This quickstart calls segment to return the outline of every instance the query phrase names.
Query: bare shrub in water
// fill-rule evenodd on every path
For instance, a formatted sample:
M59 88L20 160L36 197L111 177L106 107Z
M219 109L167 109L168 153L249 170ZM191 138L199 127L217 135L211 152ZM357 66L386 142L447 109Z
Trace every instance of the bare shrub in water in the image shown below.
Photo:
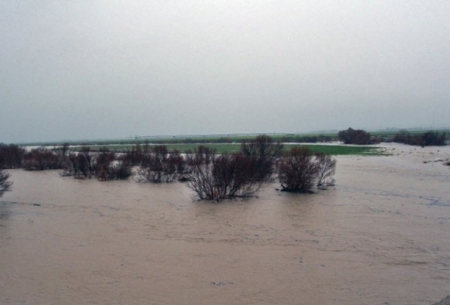
M94 167L95 174L98 179L102 181L109 180L113 180L114 174L113 168L112 166L112 162L114 162L116 158L116 153L112 152L107 148L101 148L96 156Z
M281 183L282 191L310 193L314 192L317 188L324 189L329 186L334 184L333 176L335 172L336 164L336 160L329 156L322 153L318 153L314 155L312 151L307 147L294 147L286 154L281 158L278 164L278 178Z
M81 151L78 154L74 153L69 153L65 159L63 175L66 176L73 176L79 179L90 178L94 176L101 181L112 180L124 180L131 176L132 172L132 165L130 161L126 160L117 160L116 154L107 148L101 148L99 153L91 152L89 147L83 147Z
M170 153L165 145L156 145L149 151L141 165L141 169L139 172L141 181L146 181L156 183L163 183L161 182L169 183L175 181L178 176L188 171L188 168L185 161L180 152L176 150Z
M194 191L196 199L203 200L213 200L218 201L224 199L230 199L236 197L247 197L253 195L260 187L262 182L257 180L257 165L256 158L240 154L213 156L210 163L202 162L195 163L191 165L191 173L188 182L188 187ZM198 156L193 159L206 161L201 156Z
M334 185L335 179L334 181L333 175L335 174L336 166L336 160L330 156L323 153L316 153L315 157L315 161L318 165L317 187L321 189L325 189L329 186Z
M145 152L141 145L138 142L135 146L130 149L127 149L127 150L123 155L119 157L119 159L133 166L139 166L141 165L143 161L145 156Z
M129 178L132 174L132 168L131 164L127 161L111 161L111 162L108 166L102 167L102 169L98 172L96 176L100 181L115 180L125 180Z
M33 149L29 152L25 154L23 168L27 170L42 170L57 169L61 169L63 165L62 159L57 154L50 150L43 147Z
M274 170L274 162L281 153L283 148L283 144L279 142L274 142L270 136L264 135L260 135L254 139L247 142L243 142L241 145L241 151L244 155L255 158L257 171L256 170L255 178L259 181L271 181Z
M78 179L83 178L90 178L95 175L95 153L91 152L89 147L82 147L80 152L76 153L69 153L64 161L63 170L63 176L73 176Z
M9 169L20 168L22 165L24 156L26 152L25 149L13 144L7 145L0 143L0 169Z
M12 183L13 182L8 181L10 175L7 172L0 169L0 196L1 198L6 191L10 191Z
M215 149L201 145L199 145L193 152L191 151L187 151L186 154L186 162L188 166L194 166L200 164L205 164L209 165L212 161L217 152Z

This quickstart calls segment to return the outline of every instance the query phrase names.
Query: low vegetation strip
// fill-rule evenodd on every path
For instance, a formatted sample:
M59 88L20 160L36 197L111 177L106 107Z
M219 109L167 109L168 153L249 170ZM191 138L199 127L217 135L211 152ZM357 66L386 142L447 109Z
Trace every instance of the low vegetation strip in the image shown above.
M374 146L359 146L337 145L303 145L294 144L290 145L285 145L284 151L294 147L303 147L307 146L313 153L322 153L335 156L342 155L386 155L385 151L382 148ZM232 154L240 151L241 147L241 143L221 143L217 144L213 143L203 144L205 146L216 150L217 153L222 154ZM119 152L125 152L133 148L135 145L103 145L99 146L91 145L90 147L92 151L97 151L105 147L112 151ZM196 142L191 144L166 144L165 146L171 151L177 150L183 152L192 151L199 146ZM71 147L72 152L73 151L81 150L81 147ZM150 148L155 145L149 144Z
M421 146L436 145L445 145L450 139L450 130L446 129L434 130L427 131L423 130L407 130L377 131L369 133L363 130L357 130L350 128L336 132L310 133L278 133L269 135L274 141L286 143L295 143L299 144L310 143L320 144L341 141L347 144L354 144L361 145L374 144L384 142L395 142ZM123 147L127 147L138 144L143 145L147 143L151 145L174 145L183 144L180 148L182 151L186 146L195 147L200 144L205 145L238 144L249 141L256 137L256 134L224 134L220 135L202 135L156 136L138 136L125 139L81 140L77 141L24 143L19 144L23 147L35 146L33 147L43 146L47 147L56 146L61 146L66 143L72 146L107 147L120 151ZM237 151L231 147L226 147L224 152Z

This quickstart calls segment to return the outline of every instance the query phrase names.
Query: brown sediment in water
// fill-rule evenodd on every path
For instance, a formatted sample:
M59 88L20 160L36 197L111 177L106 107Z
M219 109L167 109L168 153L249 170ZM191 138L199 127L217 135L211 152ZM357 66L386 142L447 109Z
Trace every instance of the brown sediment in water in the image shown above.
M450 292L450 170L440 162L429 162L439 158L444 159L450 156L449 148L420 148L396 145L387 146L393 156L375 157L338 157L336 187L313 195L300 195L274 191L277 184L267 186L258 193L258 198L217 203L191 201L191 190L181 183L153 185L126 181L103 182L60 177L56 171L34 172L10 170L14 190L0 198L0 304L304 304L432 304Z

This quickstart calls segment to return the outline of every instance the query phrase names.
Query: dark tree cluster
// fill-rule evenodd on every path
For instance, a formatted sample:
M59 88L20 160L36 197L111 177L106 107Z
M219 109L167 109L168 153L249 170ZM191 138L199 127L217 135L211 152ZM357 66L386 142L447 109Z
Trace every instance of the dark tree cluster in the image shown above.
M10 169L21 168L26 151L22 148L16 145L12 144L7 145L2 143L0 143L0 169Z
M393 137L393 142L421 146L441 146L446 145L446 133L444 132L440 133L435 131L428 131L424 133L420 134L412 134L405 130L401 130Z
M351 128L346 129L348 130L342 130L338 132L338 136L339 140L343 142L345 144L353 144L360 145L371 144L371 134L363 130L355 130Z

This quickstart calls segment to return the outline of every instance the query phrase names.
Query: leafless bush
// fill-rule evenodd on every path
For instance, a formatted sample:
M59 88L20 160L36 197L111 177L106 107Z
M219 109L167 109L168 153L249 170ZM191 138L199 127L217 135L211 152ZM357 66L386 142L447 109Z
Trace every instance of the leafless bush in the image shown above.
M274 142L271 137L263 134L258 136L254 139L247 142L246 141L242 142L241 146L241 150L244 155L251 156L264 156L275 157L281 154L283 148L283 144L279 142Z
M296 192L311 192L317 187L317 175L319 174L320 168L319 164L314 159L313 153L306 147L294 147L284 156L280 159L278 167L278 177L283 191Z
M243 142L241 146L241 152L245 155L250 157L255 158L257 170L255 174L258 181L268 181L272 180L272 176L274 171L274 162L281 153L283 149L283 144L279 142L274 142L270 136L264 135L260 135L254 139L247 142Z
M90 151L90 147L82 147L80 152L76 153L69 153L65 159L63 163L63 176L73 176L76 178L90 178L95 175L96 161L95 163L96 158L94 153Z
M43 147L33 149L29 152L25 154L23 168L27 170L40 170L57 169L61 169L63 165L62 159L58 155L52 151Z
M127 160L117 160L115 153L106 148L101 148L99 153L91 152L89 147L83 147L79 153L70 153L65 160L63 175L68 176L73 176L76 178L90 178L94 176L101 181L112 180L124 180L131 176L132 172L131 170L132 164Z
M115 180L126 180L132 175L131 164L126 161L113 161L107 166L103 166L96 176L100 181Z
M121 161L119 164L114 166L115 179L118 180L125 180L129 178L132 174L132 164L125 161Z
M329 186L334 185L335 179L334 181L333 175L335 174L336 164L336 160L330 156L323 153L317 153L315 156L315 162L317 163L318 167L317 183L317 187L321 189L325 189Z
M7 145L0 143L0 169L9 169L20 168L22 165L24 156L26 152L25 149L13 144Z
M10 175L7 172L0 169L0 196L1 198L6 191L10 191L12 183L13 182L8 181Z
M112 162L114 162L116 158L116 153L112 152L107 148L101 148L96 156L96 161L94 167L95 174L98 179L103 181L108 180L112 180L113 178Z
M145 157L145 151L139 143L138 142L135 146L130 149L127 150L123 155L119 157L119 159L133 166L140 166L142 163Z
M216 154L216 150L212 148L201 145L199 145L193 152L191 151L187 151L186 154L186 162L188 166L191 166L200 164L204 164L209 165L214 158Z
M227 155L214 156L211 162L207 163L196 163L191 166L192 171L188 182L188 187L192 189L195 193L195 197L200 200L213 200L218 201L224 199L230 199L236 197L246 197L255 193L260 187L262 182L256 180L256 158L247 156L242 154ZM201 157L196 158L201 160Z
M166 146L162 145L157 145L152 148L150 153L146 154L145 162L142 162L141 169L139 172L141 181L146 181L156 183L163 183L161 182L169 183L175 181L179 175L187 172L188 170L186 163L180 152L178 151L169 152Z

